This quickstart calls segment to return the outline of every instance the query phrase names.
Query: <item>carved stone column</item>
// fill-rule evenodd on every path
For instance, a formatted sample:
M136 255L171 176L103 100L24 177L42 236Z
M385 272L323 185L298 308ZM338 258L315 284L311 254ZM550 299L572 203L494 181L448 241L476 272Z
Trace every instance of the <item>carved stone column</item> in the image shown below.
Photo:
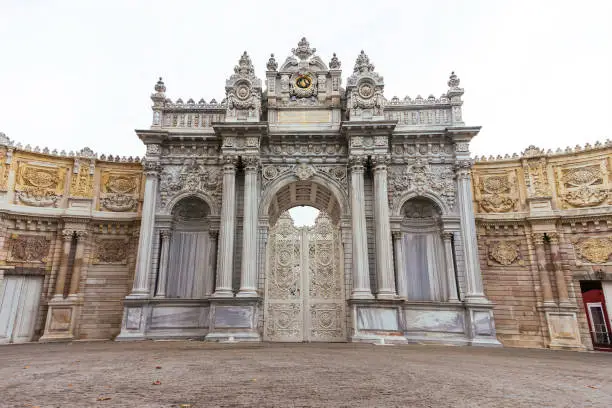
M544 243L544 233L533 233L532 236L534 242L535 248L537 266L539 273L543 296L544 305L555 305L550 281L546 267L546 257Z
M458 203L460 216L462 240L464 251L464 258L466 275L467 291L465 298L466 301L480 303L488 303L483 292L483 286L477 248L476 231L472 198L470 169L472 164L470 160L462 160L457 162L456 166Z
M570 304L568 290L562 266L560 254L559 241L559 233L551 233L547 235L550 237L550 246L551 258L554 271L559 301L561 306L569 306Z
M73 269L70 286L69 293L69 298L77 298L79 290L81 274L83 266L83 258L86 241L88 235L86 231L77 231L76 234L77 241Z
M447 275L448 293L448 302L458 302L459 300L457 290L457 286L456 281L454 264L452 246L452 242L453 232L445 232L441 234L444 243L445 259Z
M220 229L218 258L216 282L216 287L213 296L218 297L233 297L232 284L233 260L234 256L234 234L236 219L235 214L236 210L235 189L236 159L232 156L226 156L223 171L223 184L222 207Z
M241 281L238 297L253 297L257 296L257 228L258 224L257 219L258 212L257 197L257 182L259 163L259 157L242 157L242 159L245 169L244 202L243 237L243 246L241 271Z
M397 286L398 295L402 298L407 298L408 289L407 284L405 263L404 256L403 235L401 231L393 231L393 238L395 253L395 268L397 279Z
M364 188L364 172L365 156L354 156L350 158L351 174L351 205L352 213L353 273L353 287L351 297L355 299L372 299L372 295L370 287L366 228Z
M63 299L64 295L65 283L68 270L68 266L71 247L73 236L73 231L69 230L62 230L63 247L58 274L56 281L54 299Z
M215 280L216 274L217 258L218 250L218 242L219 230L209 230L210 243L209 270L212 272L208 274L206 282L206 294L207 296L211 295L214 291Z
M170 252L170 242L172 231L168 229L164 229L160 231L161 248L159 270L159 274L157 284L156 293L156 297L160 298L164 298L166 296L167 278L168 265Z
M374 173L374 210L376 230L375 234L376 242L376 254L378 286L377 298L382 299L393 299L397 296L394 277L393 258L389 212L388 188L387 181L388 177L387 172L387 168L390 158L387 154L373 157Z
M149 280L151 269L152 247L154 231L155 209L156 198L158 194L159 172L160 170L157 162L150 162L146 161L144 172L146 178L139 239L136 269L134 279L132 293L127 297L132 298L140 298L149 296Z

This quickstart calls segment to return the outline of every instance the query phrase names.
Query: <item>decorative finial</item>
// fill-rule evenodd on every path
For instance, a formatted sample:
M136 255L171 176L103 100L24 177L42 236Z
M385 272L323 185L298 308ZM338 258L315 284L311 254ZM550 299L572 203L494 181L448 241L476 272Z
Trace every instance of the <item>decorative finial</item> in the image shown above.
M460 80L457 76L454 71L452 71L447 84L452 89L458 88L460 84Z
M164 93L166 90L165 84L164 83L161 76L159 79L154 88L157 93Z
M337 57L335 52L334 54L333 52L333 56L329 64L330 69L340 69L341 65L341 63Z
M374 65L370 63L369 57L367 56L363 50L362 50L357 58L354 69L354 73L359 73L370 72L374 71Z
M239 60L239 65L235 66L234 71L237 74L244 76L250 76L254 75L254 68L252 64L251 60L246 51L242 55Z
M268 71L276 71L278 67L278 63L276 61L274 57L274 54L272 53L266 66Z
M310 57L316 52L316 48L310 48L310 44L309 43L305 37L303 37L299 42L297 48L292 49L292 53L302 60L308 59Z

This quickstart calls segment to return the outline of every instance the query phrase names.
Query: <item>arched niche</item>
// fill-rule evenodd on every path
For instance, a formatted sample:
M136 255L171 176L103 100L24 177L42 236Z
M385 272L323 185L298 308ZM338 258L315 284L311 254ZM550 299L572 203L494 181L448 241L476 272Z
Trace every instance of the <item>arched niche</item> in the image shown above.
M410 301L448 301L448 289L444 243L442 239L443 225L442 217L443 211L437 203L426 197L418 196L405 201L400 212L402 218L401 227L403 252L403 267L401 272L406 276L398 277L405 280L406 284L400 286L400 296L405 296Z
M214 258L213 247L209 232L210 223L209 218L211 211L207 203L197 196L187 196L178 201L171 209L172 219L170 249L166 287L166 298L189 298L194 299L206 297L213 291L214 266L211 262Z

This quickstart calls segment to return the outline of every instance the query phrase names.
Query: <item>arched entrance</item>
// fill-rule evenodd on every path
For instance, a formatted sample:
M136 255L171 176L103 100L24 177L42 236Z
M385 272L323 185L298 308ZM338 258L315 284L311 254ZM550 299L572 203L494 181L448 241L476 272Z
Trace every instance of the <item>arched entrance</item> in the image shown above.
M267 341L296 342L346 342L346 325L344 255L339 224L341 208L334 196L327 188L312 182L296 181L280 189L276 194L269 208L270 227L266 252L263 338ZM310 205L321 210L313 226L296 227L287 210L298 205Z

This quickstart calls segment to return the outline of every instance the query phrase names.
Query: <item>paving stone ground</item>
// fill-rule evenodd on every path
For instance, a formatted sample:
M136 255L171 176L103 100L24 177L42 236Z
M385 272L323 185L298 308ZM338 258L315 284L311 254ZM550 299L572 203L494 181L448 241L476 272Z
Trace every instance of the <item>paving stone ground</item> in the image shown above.
M0 346L0 407L181 407L275 407L612 407L612 353L586 353L540 350L429 346L381 346L350 344L215 344L193 341L147 341L124 343L102 342L55 344L32 344Z

